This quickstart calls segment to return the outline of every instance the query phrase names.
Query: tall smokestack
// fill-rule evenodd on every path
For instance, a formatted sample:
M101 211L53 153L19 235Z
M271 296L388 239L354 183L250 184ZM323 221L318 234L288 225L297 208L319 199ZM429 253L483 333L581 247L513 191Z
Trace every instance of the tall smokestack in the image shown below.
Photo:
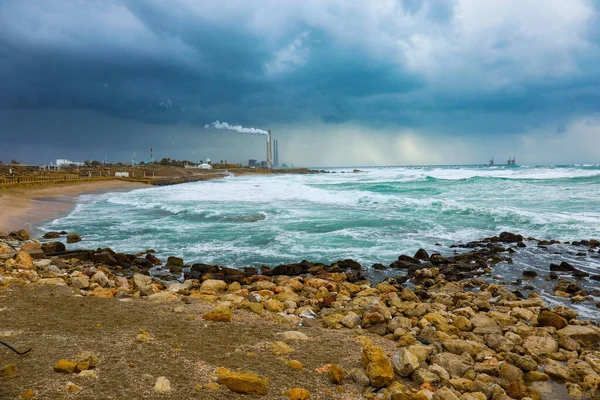
M272 141L271 130L268 130L267 143L267 160L266 158L267 163L267 167L268 169L272 169L273 168L272 149Z

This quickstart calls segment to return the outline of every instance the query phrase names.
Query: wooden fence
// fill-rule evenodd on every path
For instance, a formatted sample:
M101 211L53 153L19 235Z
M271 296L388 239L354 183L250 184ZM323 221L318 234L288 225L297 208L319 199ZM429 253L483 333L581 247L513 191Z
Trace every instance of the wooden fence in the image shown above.
M87 181L89 182L120 179L113 177L101 177L99 176L95 177L71 175L58 175L40 176L33 175L29 176L22 176L6 178L0 177L0 188L35 185L46 184L53 184L71 182L83 182Z

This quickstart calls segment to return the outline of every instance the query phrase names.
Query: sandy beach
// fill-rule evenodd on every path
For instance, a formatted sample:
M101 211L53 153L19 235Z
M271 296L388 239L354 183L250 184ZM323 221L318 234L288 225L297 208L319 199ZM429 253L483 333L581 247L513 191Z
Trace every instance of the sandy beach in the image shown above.
M128 190L149 186L138 182L129 182L117 180L107 181L60 184L26 187L0 189L0 232L7 232L28 227L34 223L51 219L59 214L69 210L78 195L88 193L112 190Z

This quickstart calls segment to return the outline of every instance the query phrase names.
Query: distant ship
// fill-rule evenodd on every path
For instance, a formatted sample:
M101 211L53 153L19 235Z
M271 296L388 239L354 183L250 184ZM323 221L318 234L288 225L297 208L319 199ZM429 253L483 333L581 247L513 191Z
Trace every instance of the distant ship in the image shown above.
M509 157L506 164L495 164L494 161L494 156L489 162L489 166L495 166L514 167L518 167L518 165L516 163L516 158L515 156L511 157L513 158Z

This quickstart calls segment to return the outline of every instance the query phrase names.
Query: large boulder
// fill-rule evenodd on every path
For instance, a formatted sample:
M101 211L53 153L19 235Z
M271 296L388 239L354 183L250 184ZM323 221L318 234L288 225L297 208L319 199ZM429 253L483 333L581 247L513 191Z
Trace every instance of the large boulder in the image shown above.
M239 373L233 372L225 368L217 368L216 372L218 376L217 381L219 384L224 385L234 392L243 394L260 395L266 395L268 392L268 383L267 379L262 379L255 374L247 373Z
M74 373L77 366L77 363L69 360L61 359L56 362L53 368L55 372L64 373Z
M475 341L469 340L445 340L442 344L445 349L452 353L460 355L466 353L474 357L481 352L487 349L487 346L481 343Z
M499 236L500 240L505 243L513 243L522 242L525 238L521 235L508 232L501 232Z
M361 270L361 264L354 260L350 259L346 259L346 260L337 261L335 264L340 268L344 270L348 269L355 270Z
M389 385L394 379L394 371L390 360L386 357L382 348L374 345L370 345L363 348L362 355L362 363L370 380L372 386L377 387L383 387Z
M184 280L193 279L201 280L204 274L209 273L213 274L219 272L219 267L217 266L205 264L197 263L192 265L189 271L184 272Z
M103 271L98 271L92 276L91 281L92 283L96 283L102 287L106 287L109 283L109 279Z
M544 370L544 372L552 378L556 380L561 381L578 382L578 378L577 374L566 366L559 362L548 358L545 362L546 364Z
M67 243L71 244L72 243L76 243L81 241L81 237L76 233L72 233L68 234L66 239Z
M544 327L550 326L559 329L565 328L568 324L568 321L564 318L557 314L546 310L545 310L540 313L537 319L538 325Z
M499 325L497 321L482 313L477 313L470 318L470 321L473 327L473 332L477 334L489 334L500 333L502 332Z
M51 231L47 232L42 236L46 239L55 239L60 237L60 232L54 231Z
M468 354L458 355L453 354L445 352L444 353L440 353L433 356L431 364L436 364L442 367L449 373L452 378L462 378L467 371L473 367L473 361Z
M101 251L103 252L98 252L93 255L93 259L94 263L99 264L113 266L117 265L117 261L113 255L110 252L106 251Z
M398 351L394 353L392 360L392 364L394 372L399 375L403 377L407 377L415 370L419 368L419 362L418 358L405 348L403 348Z
M71 282L71 286L77 289L85 289L89 288L90 284L89 278L86 276L79 276L81 277L76 277L72 278Z
M133 277L135 287L139 289L151 284L152 283L152 279L150 276L141 274L139 273L135 273Z
M524 377L523 371L519 368L507 362L503 362L500 368L499 373L500 378L504 379L507 383L514 382L522 382Z
M213 279L209 279L205 281L201 284L200 290L203 291L212 291L217 292L222 291L226 291L228 287L227 283L225 281Z
M66 251L66 247L62 242L54 241L52 242L47 242L42 244L42 250L45 254L49 254L58 253Z
M30 235L29 234L26 230L22 229L21 230L10 232L9 236L21 241L25 241L30 239Z
M559 346L557 341L550 337L540 336L528 336L524 341L523 346L526 352L532 355L539 356L552 354L558 351Z
M182 270L184 265L184 260L181 258L173 256L169 256L165 267L171 272L174 273L181 273Z
M431 400L459 400L459 397L447 387L443 387L441 388L435 392L431 398Z
M520 382L512 382L506 390L506 394L512 398L512 399L516 399L520 400L524 398L529 398L533 400L542 400L542 397L540 393L533 389L528 387L524 383Z
M425 249L421 248L415 254L413 258L418 260L427 261L429 260L429 255L427 251Z
M11 255L16 253L16 251L10 246L6 243L2 242L0 242L0 255L2 255L6 257L10 257Z
M31 270L35 270L36 268L33 262L33 260L30 254L24 251L20 251L16 254L15 259L17 268L22 269Z
M45 253L43 252L42 247L38 242L26 242L20 247L20 251L24 251L28 253L34 258L41 258L45 257Z
M285 264L276 266L272 271L272 275L276 276L281 275L292 276L299 275L306 272L309 268L305 268L301 263L296 263L294 264Z
M590 347L596 346L600 340L600 329L594 327L588 326L584 326L570 325L556 332L560 338L567 338L572 339L577 342L583 346Z
M532 357L528 355L522 356L515 353L506 353L505 360L516 366L524 371L535 371L538 369L538 365L536 361Z
M224 305L215 307L210 313L205 314L202 318L205 320L211 321L228 322L232 322L232 316L231 309Z
M342 324L348 328L352 329L356 328L360 325L361 321L361 318L355 313L351 311L341 320Z

